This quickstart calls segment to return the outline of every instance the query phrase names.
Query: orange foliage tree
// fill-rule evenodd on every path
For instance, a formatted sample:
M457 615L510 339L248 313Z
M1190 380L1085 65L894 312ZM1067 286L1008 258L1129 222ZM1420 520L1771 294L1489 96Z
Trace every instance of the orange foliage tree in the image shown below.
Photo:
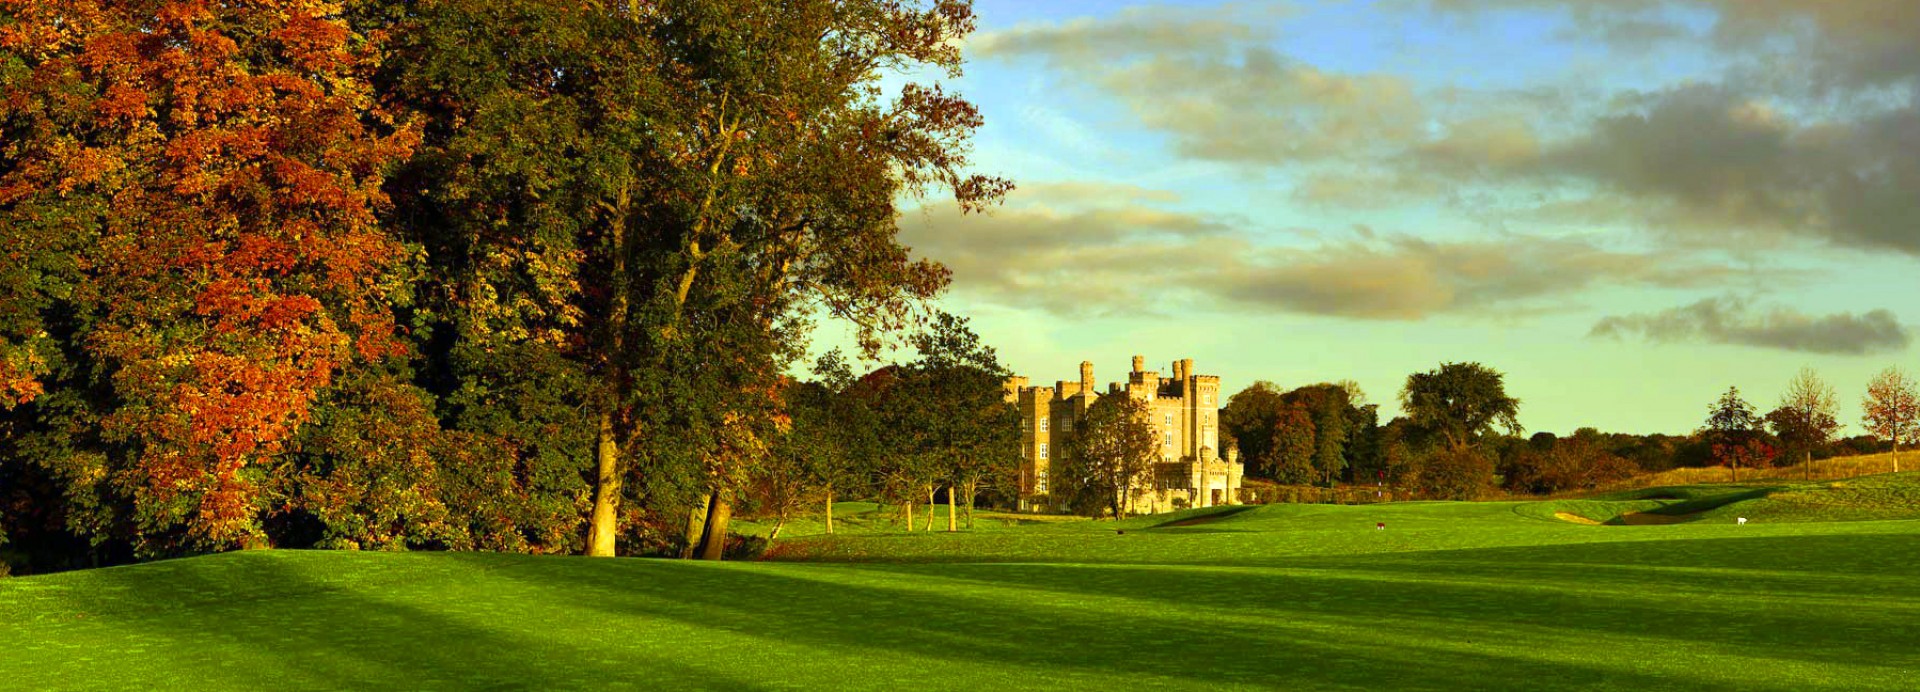
M94 296L91 329L82 342L117 404L100 422L114 453L88 477L132 508L123 521L144 553L235 546L260 538L262 467L284 449L318 395L344 366L403 354L388 307L407 249L384 234L377 222L385 167L409 153L415 134L380 115L360 75L378 58L371 42L353 32L327 2L225 3L196 0L138 3L87 0L13 0L3 8L12 21L0 24L0 62L6 65L3 112L10 136L0 177L0 212L36 232L34 249L65 257L79 283L66 290ZM32 395L33 344L15 332L0 355L0 392L17 401Z

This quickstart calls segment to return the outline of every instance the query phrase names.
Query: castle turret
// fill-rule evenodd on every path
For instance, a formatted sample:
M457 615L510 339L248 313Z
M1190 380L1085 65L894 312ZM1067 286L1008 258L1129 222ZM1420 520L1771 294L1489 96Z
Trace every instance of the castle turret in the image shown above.
M1134 355L1132 358L1132 373L1139 373L1144 371L1145 363L1145 358L1141 355Z
M1092 393L1095 392L1094 367L1092 361L1083 361L1080 371L1081 375L1081 391Z

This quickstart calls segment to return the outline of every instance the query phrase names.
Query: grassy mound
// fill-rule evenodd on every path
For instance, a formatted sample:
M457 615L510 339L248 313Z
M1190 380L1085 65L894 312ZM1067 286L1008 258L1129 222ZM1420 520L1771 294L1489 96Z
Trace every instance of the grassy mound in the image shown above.
M780 560L747 564L451 553L249 552L0 581L0 688L328 689L394 687L410 689L792 688L869 689L1088 688L1909 689L1920 672L1920 595L1920 521L1705 523L1617 529L1538 520L1536 503L1401 503L1366 506L1299 505L1214 509L1112 522L1032 523L959 534L839 533L784 542ZM1892 503L1903 491L1844 486L1859 503ZM1709 491L1679 490L1674 497L1594 501L1670 504L1708 497ZM1792 507L1803 501L1774 492L1761 499Z
M1809 522L1920 519L1920 473L1882 474L1844 481L1792 482L1679 486L1624 490L1579 500L1555 500L1525 504L1515 511L1534 518L1555 518L1576 523L1623 525L1694 522L1734 522L1741 517L1753 522Z

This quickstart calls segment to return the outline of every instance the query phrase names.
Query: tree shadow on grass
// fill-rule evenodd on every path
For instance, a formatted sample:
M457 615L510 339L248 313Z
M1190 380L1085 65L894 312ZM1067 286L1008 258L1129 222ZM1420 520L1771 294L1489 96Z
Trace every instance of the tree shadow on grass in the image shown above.
M743 681L629 651L610 654L602 642L527 636L470 621L483 603L448 600L439 608L378 596L379 591L415 589L422 581L471 579L473 569L437 570L418 556L333 554L297 556L262 552L220 555L98 572L92 584L100 598L84 598L72 603L77 616L94 618L93 627L112 627L114 637L99 637L101 644L132 644L138 652L93 651L96 660L112 662L111 670L96 665L41 666L4 682L49 688L84 680L113 681L85 687L205 689L361 689L387 687L413 689L577 689L705 687L748 687ZM370 558L413 562L371 579L327 580L324 573L344 561Z
M1067 674L1063 684L1084 686L1121 681L1162 684L1393 688L1453 688L1558 687L1599 684L1640 687L1703 686L1697 681L1676 681L1620 669L1563 662L1544 666L1515 656L1464 650L1450 644L1459 632L1419 623L1348 627L1321 618L1312 623L1211 618L1197 608L1110 610L1094 599L1057 597L1016 578L984 590L949 581L944 589L915 583L913 575L884 573L874 566L736 566L650 561L635 566L600 562L518 578L571 581L577 596L620 616L676 621L690 627L727 629L816 647L859 661L897 661L902 653L982 669L1011 666ZM926 664L907 662L889 672L870 665L862 687L919 680ZM1176 586L1192 591L1219 587L1192 579ZM1513 677L1518 665L1528 676Z
M1239 612L1276 618L1348 618L1357 623L1393 623L1392 627L1483 628L1556 633L1591 641L1663 642L1719 650L1726 655L1920 670L1920 633L1907 626L1920 611L1920 601L1891 591L1898 586L1886 575L1859 575L1855 580L1825 574L1818 590L1809 590L1810 575L1734 569L1698 572L1649 570L1634 564L1608 565L1603 555L1580 562L1557 562L1592 546L1550 546L1530 549L1502 548L1260 562L1258 566L991 564L862 564L857 569L892 572L902 578L955 579L1066 594L1117 597L1220 612ZM1837 536L1739 539L1739 554L1776 555L1812 539L1869 539L1862 544L1836 540L1814 551L1913 547L1912 537ZM1741 558L1715 553L1715 541L1689 540L1654 547L1606 545L1616 559L1651 554L1654 561L1682 559L1667 550L1692 550L1694 564L1738 564Z

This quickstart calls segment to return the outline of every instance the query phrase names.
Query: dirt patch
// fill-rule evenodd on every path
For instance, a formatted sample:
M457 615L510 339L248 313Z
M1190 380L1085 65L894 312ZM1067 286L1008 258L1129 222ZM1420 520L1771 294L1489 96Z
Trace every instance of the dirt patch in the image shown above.
M1657 514L1644 512L1633 512L1620 515L1619 520L1623 525L1664 525L1682 523L1691 519L1690 515Z
M1561 520L1573 523L1587 525L1600 525L1600 522L1582 516L1567 512L1555 512L1554 516Z

